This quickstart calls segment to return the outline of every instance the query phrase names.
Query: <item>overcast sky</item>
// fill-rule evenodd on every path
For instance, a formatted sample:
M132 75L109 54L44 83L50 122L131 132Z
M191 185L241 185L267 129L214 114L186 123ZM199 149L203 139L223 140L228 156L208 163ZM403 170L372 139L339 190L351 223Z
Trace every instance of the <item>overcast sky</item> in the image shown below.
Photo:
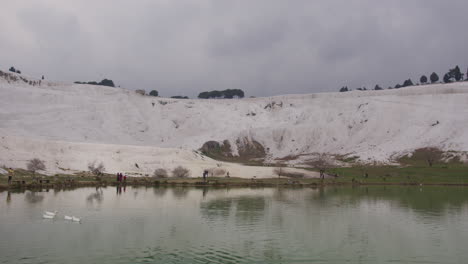
M411 77L415 83L422 74L429 74L435 70L440 76L457 63L465 74L468 66L468 0L397 0L387 1L365 0L320 1L304 0L70 0L12 0L2 2L0 10L0 68L4 70L13 65L25 74L38 77L44 74L46 79L66 81L86 81L110 78L118 85L131 89L159 90L161 96L184 95L193 97L202 91L240 88L244 90L247 96L265 96L282 94L336 91L342 86L373 88L377 83L386 88Z

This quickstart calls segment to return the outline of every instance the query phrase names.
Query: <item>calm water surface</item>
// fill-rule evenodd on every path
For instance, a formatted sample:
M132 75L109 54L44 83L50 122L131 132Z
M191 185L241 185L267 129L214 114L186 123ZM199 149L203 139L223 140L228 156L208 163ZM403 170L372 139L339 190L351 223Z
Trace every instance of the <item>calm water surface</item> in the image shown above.
M23 192L19 193L0 192L0 263L255 263L468 263L468 188L448 187L348 187L317 189L282 189L272 188L248 189L145 188L127 188L120 193L117 189L108 187L101 190L88 188L66 191ZM41 219L43 210L58 210L59 214L56 220ZM64 214L82 217L82 224L64 221Z

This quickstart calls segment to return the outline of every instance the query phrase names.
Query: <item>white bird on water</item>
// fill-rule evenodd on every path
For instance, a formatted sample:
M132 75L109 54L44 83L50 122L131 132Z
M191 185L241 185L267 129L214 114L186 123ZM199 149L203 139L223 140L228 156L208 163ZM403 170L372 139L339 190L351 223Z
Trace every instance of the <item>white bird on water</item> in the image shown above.
M49 215L55 217L57 215L58 211L56 211L52 212L48 211L43 212L46 213L43 215Z
M46 219L53 219L55 216L47 214L43 214L43 218Z
M81 219L77 217L73 216L69 216L65 215L64 218L66 220L72 221L75 222L81 222Z

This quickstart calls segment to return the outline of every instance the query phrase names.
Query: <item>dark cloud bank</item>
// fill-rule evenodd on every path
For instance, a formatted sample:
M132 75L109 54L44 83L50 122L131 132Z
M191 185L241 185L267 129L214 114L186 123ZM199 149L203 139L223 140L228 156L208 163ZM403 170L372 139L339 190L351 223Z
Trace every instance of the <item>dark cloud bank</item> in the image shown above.
M123 87L134 89L158 89L163 96L180 95L196 96L201 91L217 89L243 89L247 95L264 96L281 94L335 91L344 85L354 88L364 86L370 88L378 83L384 88L410 78L417 81L421 75L437 71L440 75L458 63L465 73L468 62L466 27L468 23L468 1L408 0L382 1L369 0L353 1L266 0L244 1L221 0L137 1L111 0L94 1L48 0L3 2L0 12L0 68L5 69L14 64L28 75L39 76L43 74L49 79L69 81L86 81L110 78Z

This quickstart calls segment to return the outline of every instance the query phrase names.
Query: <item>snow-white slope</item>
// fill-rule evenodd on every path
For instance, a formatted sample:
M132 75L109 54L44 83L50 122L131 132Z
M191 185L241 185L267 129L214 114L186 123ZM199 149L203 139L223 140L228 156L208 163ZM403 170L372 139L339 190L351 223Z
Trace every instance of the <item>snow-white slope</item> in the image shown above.
M234 148L237 138L246 138L260 142L268 151L269 159L312 153L322 153L358 156L363 160L388 162L393 155L405 153L421 147L438 147L444 150L468 151L468 83L440 84L379 91L356 91L352 92L278 96L274 97L225 100L182 100L141 96L129 90L100 86L43 82L39 85L33 86L20 81L13 82L0 78L0 135L27 139L106 144L111 145L143 146L190 150L197 150L208 140L221 141L227 139ZM5 162L2 156L0 162Z
M38 139L29 139L24 137L6 136L0 136L0 163L5 164L9 167L18 168L25 168L28 161L35 158L43 160L48 170L44 173L53 174L59 173L70 174L88 170L88 165L92 164L96 165L103 164L107 173L123 172L130 176L151 176L155 169L161 168L167 170L170 176L172 170L179 166L189 169L191 177L201 177L205 169L212 173L223 173L216 176L226 176L227 171L231 177L250 178L268 178L275 177L274 167L250 166L245 166L237 164L216 161L201 155L194 151L180 149L136 146L87 143L79 143ZM307 177L318 177L318 173L294 168L286 168L282 170L289 173L300 173Z

